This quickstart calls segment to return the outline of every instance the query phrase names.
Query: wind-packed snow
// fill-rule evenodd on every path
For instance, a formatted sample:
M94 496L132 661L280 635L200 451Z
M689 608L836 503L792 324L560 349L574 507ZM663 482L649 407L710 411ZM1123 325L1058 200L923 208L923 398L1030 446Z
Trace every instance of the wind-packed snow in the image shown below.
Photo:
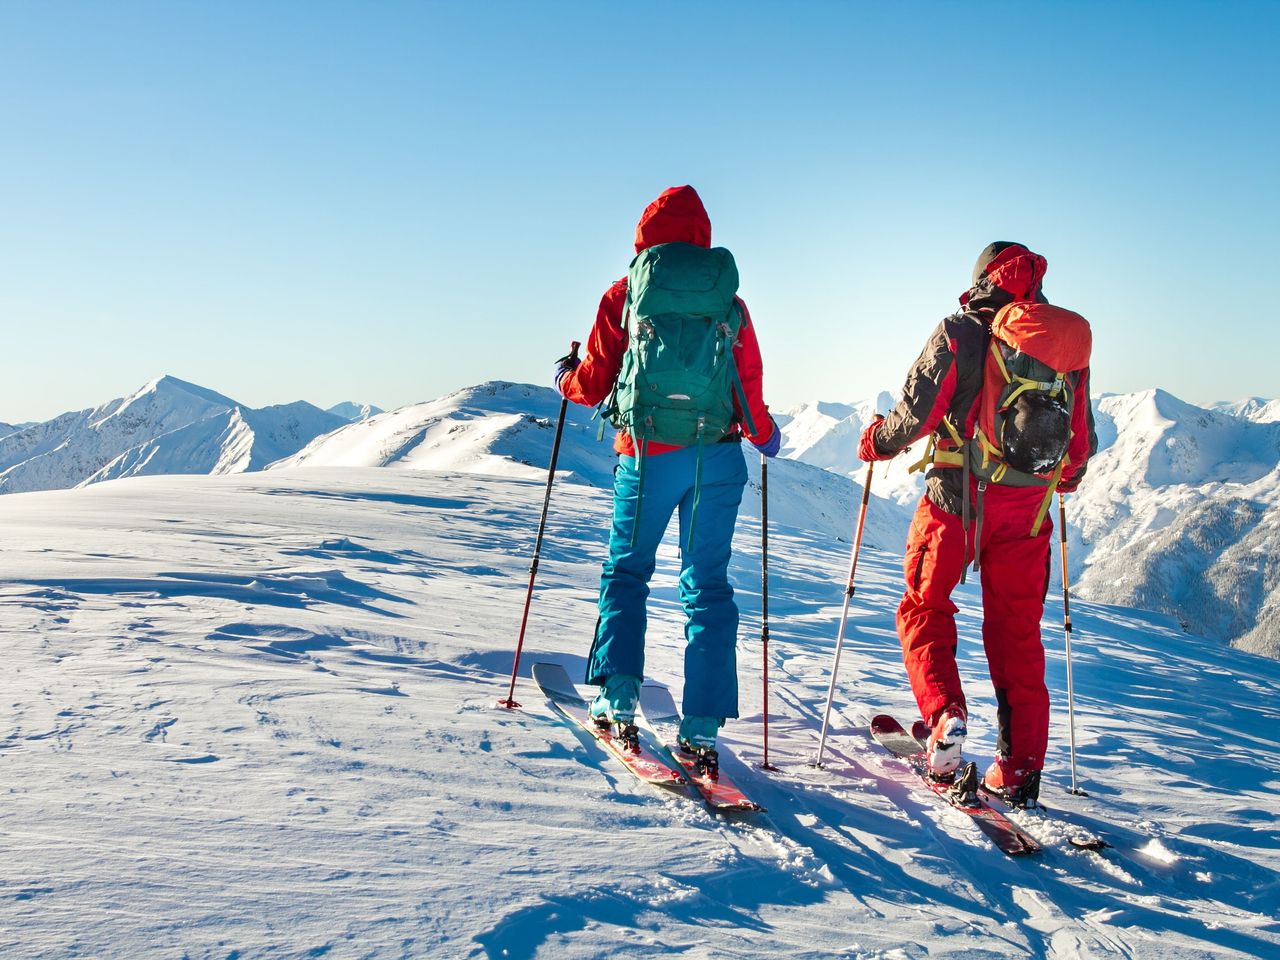
M505 692L544 485L530 467L491 477L476 472L294 467L222 477L150 477L0 498L0 524L6 532L0 610L7 665L0 745L0 955L19 957L847 958L1016 957L1236 958L1280 955L1280 664L1186 634L1165 618L1087 602L1072 604L1080 797L1070 795L1062 631L1052 604L1045 625L1055 715L1044 799L1055 818L1025 821L1047 847L1039 858L1007 859L961 814L939 805L864 733L874 712L913 716L892 623L900 579L899 547L863 549L825 771L811 768L849 556L835 529L771 529L771 756L781 772L760 772L759 523L742 520L733 570L744 615L740 647L742 718L726 726L727 768L770 812L737 820L714 816L692 799L641 784L558 717L522 675L516 712L493 706ZM551 658L580 677L595 616L594 598L609 509L608 491L567 481L556 484L523 663ZM662 549L650 610L648 673L678 688L682 642L675 543ZM973 708L968 754L984 762L993 748L994 710L982 658L975 584L958 590L961 664ZM1100 854L1074 850L1065 839L1077 827L1100 832L1116 846ZM575 432L561 454L581 470L593 455ZM785 503L791 474L770 471L771 500ZM532 423L526 435L549 441L550 430Z
M55 489L138 475L236 472L261 469L269 463L294 453L318 435L340 427L344 420L304 402L253 410L211 390L166 375L153 380L133 394L90 410L68 413L48 422L22 426L7 434L0 429L0 494Z

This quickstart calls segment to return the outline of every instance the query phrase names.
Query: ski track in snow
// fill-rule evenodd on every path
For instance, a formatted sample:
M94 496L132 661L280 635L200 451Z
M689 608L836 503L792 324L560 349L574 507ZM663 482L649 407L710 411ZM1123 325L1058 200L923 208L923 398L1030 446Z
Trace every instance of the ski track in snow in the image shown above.
M148 478L0 498L5 544L0 616L8 663L0 741L0 956L607 958L1260 957L1280 955L1280 736L1280 664L1187 635L1163 617L1081 602L1073 605L1079 775L1089 797L1070 795L1061 625L1052 597L1044 625L1055 720L1044 798L1051 814L1014 814L1047 848L1040 858L1005 858L964 815L941 806L864 733L875 712L913 717L893 626L901 557L864 545L824 769L812 768L848 559L848 531L771 530L771 756L781 773L760 772L759 521L743 517L733 571L743 615L740 648L742 718L726 727L727 767L769 814L717 817L686 796L641 784L547 705L527 678L529 663L552 658L582 676L608 516L608 493L566 483L556 488L514 712L501 710L543 491L541 482L508 477L348 468L293 468L235 477ZM985 764L994 743L994 707L981 653L978 595L972 585L958 591L961 665L973 711L969 755ZM650 610L649 674L679 689L681 635L675 543L662 547ZM1074 830L1098 831L1115 845L1100 854L1068 846Z

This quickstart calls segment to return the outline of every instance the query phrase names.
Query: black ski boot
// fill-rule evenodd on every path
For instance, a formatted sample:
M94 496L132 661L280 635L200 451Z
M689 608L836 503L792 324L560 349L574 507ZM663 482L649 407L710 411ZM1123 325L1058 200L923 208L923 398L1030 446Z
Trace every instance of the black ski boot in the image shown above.
M1034 809L1039 807L1038 797L1041 780L1041 772L1037 770L1028 773L1023 781L1017 786L1012 788L995 786L988 782L984 782L983 787L987 792L997 797L1009 807L1017 809Z
M685 741L680 741L680 750L682 754L693 758L697 775L706 777L713 780L718 779L719 771L718 752L713 748L695 746Z
M971 761L964 764L957 770L948 794L948 799L955 805L967 807L979 806L978 794L979 778L976 763Z
M632 752L638 752L640 748L638 726L633 722L611 721L606 716L596 716L591 719L598 730L609 732L613 738L619 741L628 750Z

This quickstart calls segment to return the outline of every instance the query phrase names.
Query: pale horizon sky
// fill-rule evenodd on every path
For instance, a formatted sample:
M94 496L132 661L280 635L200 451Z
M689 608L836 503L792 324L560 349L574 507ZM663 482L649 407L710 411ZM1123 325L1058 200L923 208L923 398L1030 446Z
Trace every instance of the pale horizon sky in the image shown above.
M494 378L547 384L552 361L588 332L602 290L627 269L635 218L663 187L692 182L712 214L714 242L734 250L765 355L767 400L779 409L810 400L852 401L896 388L936 321L954 309L978 250L992 239L1021 240L1049 258L1048 295L1095 325L1094 390L1119 393L1159 386L1192 403L1280 394L1272 361L1280 349L1270 298L1280 201L1277 183L1280 4L1174 3L954 4L649 3L644 9L592 3L78 3L72 8L0 0L0 302L11 359L0 382L0 421L40 420L124 395L165 372L257 406L305 399L324 407L349 399L391 408Z

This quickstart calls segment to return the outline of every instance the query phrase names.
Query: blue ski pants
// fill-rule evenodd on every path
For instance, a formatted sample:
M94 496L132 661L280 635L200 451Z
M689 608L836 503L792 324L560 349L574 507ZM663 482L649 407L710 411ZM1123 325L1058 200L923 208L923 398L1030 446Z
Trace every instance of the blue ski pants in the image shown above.
M645 457L638 526L636 514L640 481L636 458L621 456L614 475L614 508L608 554L600 581L599 618L588 664L588 683L601 684L614 673L643 677L647 599L657 551L673 513L679 516L681 563L679 593L686 616L683 710L685 716L732 718L738 716L736 660L738 613L728 575L733 532L747 477L740 443L717 443L704 446L701 483L696 485L698 451L695 446ZM688 531L693 520L693 544L690 550Z

